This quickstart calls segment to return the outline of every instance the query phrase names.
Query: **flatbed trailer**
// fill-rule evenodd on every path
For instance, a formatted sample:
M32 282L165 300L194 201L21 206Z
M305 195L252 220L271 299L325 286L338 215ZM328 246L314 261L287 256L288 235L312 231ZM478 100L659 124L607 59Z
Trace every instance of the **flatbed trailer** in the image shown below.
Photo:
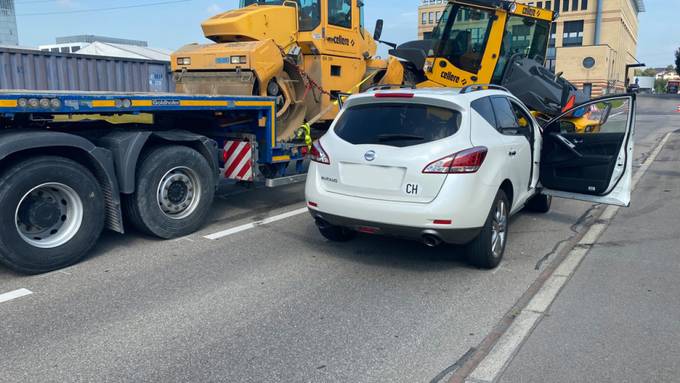
M305 180L305 159L308 149L305 139L279 143L276 139L276 105L274 99L265 97L213 96L155 93L17 91L0 91L0 256L0 262L21 273L40 273L57 269L76 263L85 257L105 228L121 233L131 226L159 238L173 238L187 235L197 230L204 224L218 186L224 180L251 185L277 186Z

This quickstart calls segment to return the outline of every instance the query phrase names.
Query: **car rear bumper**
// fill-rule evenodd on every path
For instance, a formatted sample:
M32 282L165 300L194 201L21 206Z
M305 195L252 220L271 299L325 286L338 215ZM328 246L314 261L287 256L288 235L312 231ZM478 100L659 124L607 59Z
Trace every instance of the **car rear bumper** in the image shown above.
M449 176L442 186L436 199L428 203L419 203L373 199L335 193L325 190L313 163L309 170L305 192L306 200L315 211L334 216L346 218L361 222L374 222L396 227L408 227L441 231L446 230L463 230L479 228L484 226L498 189L481 183L478 178L469 175ZM450 221L450 224L435 224L435 221Z
M309 212L315 220L318 226L322 227L328 225L345 227L355 231L361 232L374 235L381 235L421 241L431 240L433 245L437 244L441 242L449 244L464 244L468 243L478 236L483 228L463 229L445 229L412 227L380 223L344 217L336 215L321 212L310 207Z

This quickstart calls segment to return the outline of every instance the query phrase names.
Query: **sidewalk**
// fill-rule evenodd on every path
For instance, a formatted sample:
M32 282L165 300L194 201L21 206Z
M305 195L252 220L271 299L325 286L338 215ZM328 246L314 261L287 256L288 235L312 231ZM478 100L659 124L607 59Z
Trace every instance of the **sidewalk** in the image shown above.
M597 244L592 248L573 277L564 288L546 315L539 323L499 379L502 383L548 382L680 382L680 133L674 133L633 194L632 208L621 209Z

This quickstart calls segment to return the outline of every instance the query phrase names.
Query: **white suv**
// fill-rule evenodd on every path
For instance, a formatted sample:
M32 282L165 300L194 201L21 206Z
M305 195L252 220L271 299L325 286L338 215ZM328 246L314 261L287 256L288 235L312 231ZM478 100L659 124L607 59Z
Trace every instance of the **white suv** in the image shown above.
M553 196L627 206L630 201L635 95L620 95L596 99L571 109L562 116L541 126L520 101L502 88L494 86L474 86L461 89L380 89L350 97L327 133L314 144L306 188L307 205L322 235L332 241L348 241L358 233L393 236L418 240L431 247L443 244L464 244L470 262L482 268L494 268L501 262L507 242L509 217L526 206L547 213Z

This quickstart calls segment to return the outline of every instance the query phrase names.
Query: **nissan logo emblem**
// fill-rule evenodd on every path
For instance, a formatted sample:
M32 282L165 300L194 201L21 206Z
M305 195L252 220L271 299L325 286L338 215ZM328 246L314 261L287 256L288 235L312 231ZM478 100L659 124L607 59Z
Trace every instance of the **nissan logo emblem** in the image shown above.
M367 152L366 152L364 156L365 160L370 162L375 160L376 156L376 155L375 151L371 150Z

